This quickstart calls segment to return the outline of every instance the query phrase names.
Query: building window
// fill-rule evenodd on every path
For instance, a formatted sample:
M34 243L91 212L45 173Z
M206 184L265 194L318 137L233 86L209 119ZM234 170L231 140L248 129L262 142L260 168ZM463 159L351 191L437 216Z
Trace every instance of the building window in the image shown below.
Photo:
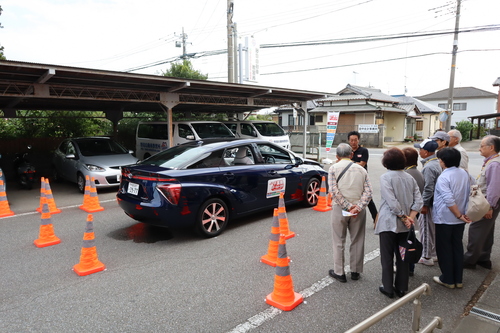
M440 103L439 102L438 107L443 109L447 109L447 104L443 103Z
M315 119L314 115L310 115L309 118L309 125L315 125Z
M318 123L323 123L323 115L315 115L315 122Z
M423 129L423 121L416 121L416 131L422 131Z
M467 109L467 103L454 103L453 106L453 110L456 111L463 111Z

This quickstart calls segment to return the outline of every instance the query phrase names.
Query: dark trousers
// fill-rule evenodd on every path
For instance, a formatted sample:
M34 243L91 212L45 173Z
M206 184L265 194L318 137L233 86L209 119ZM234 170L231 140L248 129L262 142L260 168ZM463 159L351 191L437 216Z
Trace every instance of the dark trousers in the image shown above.
M473 223L471 223L469 227L467 251L464 256L464 263L472 265L476 265L479 262L483 262L490 261L490 257L494 239L494 231L495 223L500 211L500 206L493 211L492 219L483 219Z
M376 206L373 200L370 200L370 201L367 206L368 206L368 208L372 217L373 221L375 221L375 219L378 213Z
M382 269L382 282L385 292L392 293L395 288L400 291L408 291L409 271L409 265L402 260L399 250L399 244L403 244L406 240L408 236L408 232L402 233L386 232L382 232L379 234L380 248L380 254ZM394 256L396 259L396 275L393 274Z
M454 285L455 284L462 283L463 271L463 235L465 227L464 223L456 225L435 224L436 251L441 272L440 280L445 283Z

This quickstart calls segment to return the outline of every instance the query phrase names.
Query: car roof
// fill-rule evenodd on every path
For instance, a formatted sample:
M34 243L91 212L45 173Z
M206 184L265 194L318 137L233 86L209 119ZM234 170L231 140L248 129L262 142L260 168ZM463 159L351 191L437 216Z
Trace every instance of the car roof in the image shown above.
M104 140L113 140L109 137L100 137L97 136L93 137L82 137L68 138L68 140L80 141L85 140L97 140L95 139Z
M224 139L222 142L221 139L208 139L198 140L182 144L180 145L185 146L189 145L192 146L207 146L211 148L222 148L231 147L236 145L240 145L256 143L269 143L269 141L256 139L248 139L233 138L229 139Z

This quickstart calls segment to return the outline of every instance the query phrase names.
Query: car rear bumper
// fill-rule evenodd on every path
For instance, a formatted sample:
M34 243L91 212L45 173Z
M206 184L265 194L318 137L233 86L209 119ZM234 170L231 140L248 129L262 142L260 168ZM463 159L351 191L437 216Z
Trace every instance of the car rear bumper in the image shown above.
M117 200L120 207L130 217L144 223L165 227L189 227L193 225L195 219L193 215L191 215L196 213L190 211L187 206L183 207L170 205L158 197L150 202L145 202L135 199L129 195L119 191L117 194Z

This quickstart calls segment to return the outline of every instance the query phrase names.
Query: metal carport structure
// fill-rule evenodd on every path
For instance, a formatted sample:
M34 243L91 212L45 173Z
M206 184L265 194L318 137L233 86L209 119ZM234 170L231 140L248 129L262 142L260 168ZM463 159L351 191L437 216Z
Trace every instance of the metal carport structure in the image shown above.
M173 112L222 112L237 113L284 105L295 105L305 110L307 101L326 97L327 93L269 87L167 77L156 75L137 74L54 65L7 61L0 61L0 117L13 118L22 116L19 110L51 110L102 111L115 126L122 117L124 112L166 112L167 118L171 121Z
M481 120L484 120L494 118L500 118L500 113L499 112L495 113L494 113L479 115L467 117L471 120L471 122L473 125L476 118L478 120L478 124L476 136L476 139L479 139L480 137ZM472 137L472 132L471 134L471 139Z

